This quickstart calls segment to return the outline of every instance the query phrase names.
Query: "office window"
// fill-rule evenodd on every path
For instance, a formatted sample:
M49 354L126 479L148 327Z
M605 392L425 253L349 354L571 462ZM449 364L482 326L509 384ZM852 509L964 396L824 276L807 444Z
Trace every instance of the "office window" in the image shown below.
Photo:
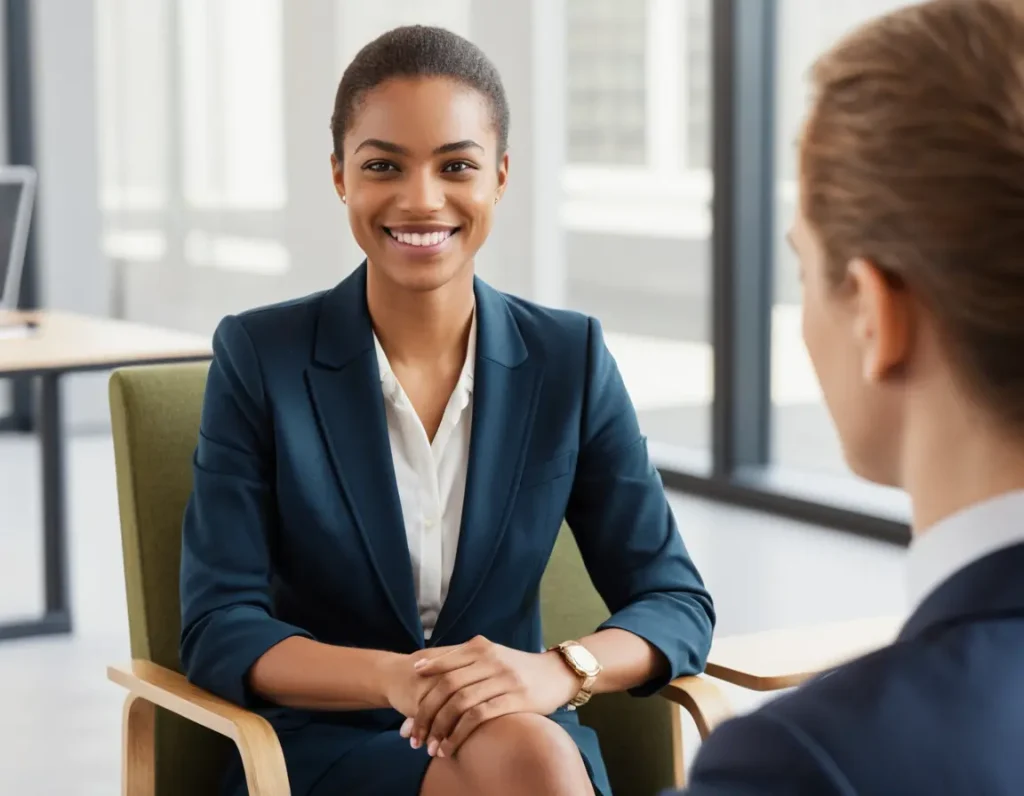
M285 203L283 95L282 0L182 0L179 11L181 56L178 61L181 85L180 97L183 119L184 196L192 206L203 208L274 209Z
M776 176L777 180L774 252L776 263L772 323L772 460L785 467L843 476L849 475L835 430L828 415L800 334L800 291L797 260L785 242L785 234L791 222L798 196L796 139L808 105L808 72L815 59L842 35L868 19L907 4L904 0L831 0L827 4L816 0L779 0L777 30L777 54Z
M692 169L711 169L711 163L712 97L711 54L711 3L705 0L697 2L684 2L680 18L683 28L680 35L685 43L685 47L679 59L681 74L679 83L682 96L680 101L682 150L680 154L681 161Z
M652 446L670 456L682 449L707 449L713 381L710 339L711 129L710 84L711 0L567 0L567 161L563 221L567 230L567 299L569 306L599 317Z
M623 2L619 0L567 0L568 72L568 129L567 158L572 163L643 164L646 159L646 110L648 103L645 49L647 45L647 5L643 2Z
M172 129L168 105L168 59L166 31L170 12L170 0L98 0L96 10L97 104L101 205L107 212L156 210L165 204L167 190L167 155Z

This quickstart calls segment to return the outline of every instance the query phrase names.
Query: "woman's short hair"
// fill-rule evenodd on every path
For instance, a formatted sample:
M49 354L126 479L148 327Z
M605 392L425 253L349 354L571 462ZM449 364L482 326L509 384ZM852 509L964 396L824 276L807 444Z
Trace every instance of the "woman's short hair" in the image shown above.
M975 397L1013 428L1024 430L1024 3L1013 0L934 0L892 12L857 29L821 58L813 68L814 103L801 140L801 200L803 212L822 243L833 284L842 284L849 261L863 257L915 292L937 322L958 375Z
M510 112L504 88L496 67L478 47L466 39L448 30L437 27L415 25L399 27L383 34L362 48L344 72L337 91L331 125L334 153L338 160L342 160L344 137L351 127L356 112L369 91L393 78L440 77L450 79L478 91L489 103L500 157L507 149Z

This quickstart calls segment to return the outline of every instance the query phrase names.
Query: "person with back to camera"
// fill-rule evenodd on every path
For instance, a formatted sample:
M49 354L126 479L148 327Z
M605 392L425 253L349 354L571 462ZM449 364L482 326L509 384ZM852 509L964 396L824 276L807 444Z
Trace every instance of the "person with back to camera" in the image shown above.
M691 773L690 796L754 796L758 794L834 796L1020 796L1024 790L1024 178L1024 4L1007 0L936 0L893 12L853 32L820 60L813 71L815 99L800 142L800 204L789 236L802 264L804 338L852 470L865 478L906 489L913 506L908 585L913 609L894 644L831 672L747 716L722 724L699 751Z
M367 45L344 72L333 113L332 178L366 261L332 290L225 318L217 328L195 459L194 486L183 528L181 658L190 681L268 717L280 737L294 796L429 796L611 793L596 735L581 725L573 708L600 692L655 693L672 678L703 670L715 618L712 603L684 547L619 373L596 320L571 312L550 310L498 292L474 276L474 257L488 234L508 177L508 108L499 75L477 47L445 30L418 26L395 29ZM538 587L564 517L570 524L589 572L612 616L591 635L543 652ZM229 793L245 792L237 759L227 774Z

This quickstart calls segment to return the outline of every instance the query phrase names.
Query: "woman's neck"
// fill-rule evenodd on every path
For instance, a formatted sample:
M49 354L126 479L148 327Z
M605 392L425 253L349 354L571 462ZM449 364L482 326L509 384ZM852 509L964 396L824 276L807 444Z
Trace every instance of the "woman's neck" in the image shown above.
M391 363L437 362L452 357L461 360L465 355L468 332L475 304L472 269L467 269L467 273L458 275L441 287L431 291L409 291L379 277L371 271L367 274L367 303L375 332Z
M976 419L972 422L951 422L947 414L944 423L940 417L929 430L920 422L908 434L903 465L903 484L913 503L913 531L915 535L924 534L943 519L970 506L1015 490L1024 490L1024 438Z

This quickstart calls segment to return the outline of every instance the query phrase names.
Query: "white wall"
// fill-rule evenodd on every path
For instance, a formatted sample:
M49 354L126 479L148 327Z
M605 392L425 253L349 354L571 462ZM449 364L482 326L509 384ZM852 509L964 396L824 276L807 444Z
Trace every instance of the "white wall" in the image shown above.
M39 299L43 307L105 316L109 313L110 277L108 264L100 250L101 219L98 202L93 16L94 0L37 0L32 3L34 117L39 190L34 222L36 226ZM74 376L66 380L64 407L66 421L73 429L107 425L109 416L105 373Z

